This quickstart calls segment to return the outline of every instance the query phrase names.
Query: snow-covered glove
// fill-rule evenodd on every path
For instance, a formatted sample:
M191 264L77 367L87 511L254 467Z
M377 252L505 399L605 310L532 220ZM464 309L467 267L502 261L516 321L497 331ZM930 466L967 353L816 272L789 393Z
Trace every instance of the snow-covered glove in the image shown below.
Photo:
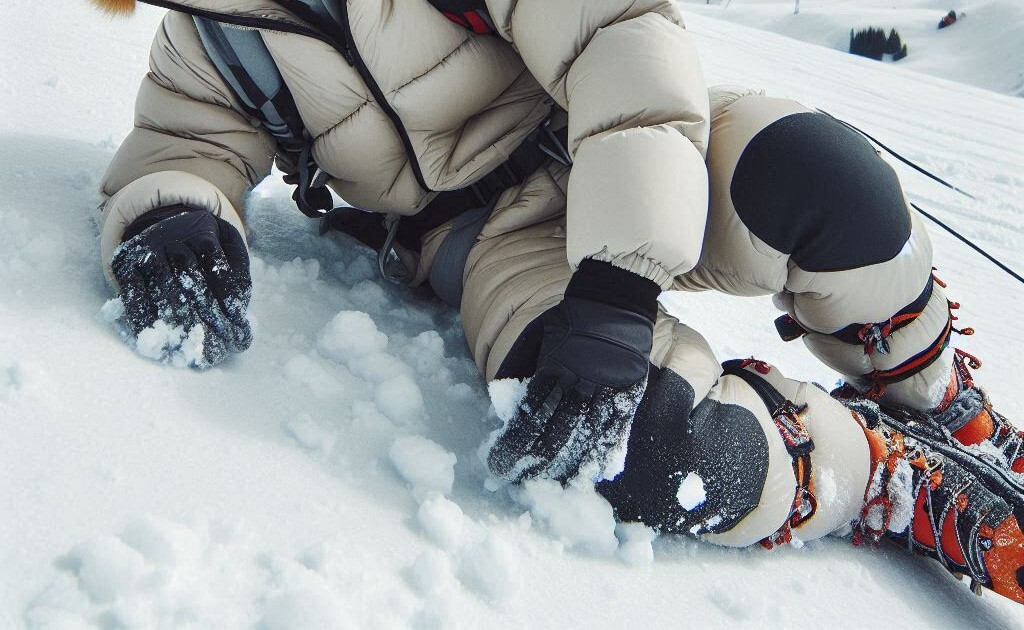
M136 336L159 321L181 330L184 336L195 340L197 326L201 332L202 356L189 359L195 367L207 367L219 363L231 352L241 352L248 348L252 340L252 332L246 314L251 295L249 260L244 240L236 228L207 211L180 206L171 206L147 212L129 225L112 261L112 270L120 288L125 320L132 334ZM173 352L175 348L165 348L165 352Z
M532 328L541 330L534 372L522 401L488 453L488 465L493 474L513 483L536 476L564 481L575 477L585 465L598 463L597 474L607 474L609 461L614 468L614 455L624 449L630 426L646 386L659 288L656 283L607 263L585 259L571 279L562 302L542 315ZM532 354L519 344L512 350L521 356Z

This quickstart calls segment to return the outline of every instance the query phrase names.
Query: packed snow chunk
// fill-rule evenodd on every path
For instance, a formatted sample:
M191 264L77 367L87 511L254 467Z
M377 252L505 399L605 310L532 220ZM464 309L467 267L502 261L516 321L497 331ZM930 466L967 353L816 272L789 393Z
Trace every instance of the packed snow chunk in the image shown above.
M183 525L151 517L146 517L128 525L121 536L122 541L138 552L149 562L169 567L176 567L195 563L200 559L203 543L193 530Z
M419 386L407 375L399 375L377 385L374 390L374 402L383 414L397 424L408 426L420 418L424 410L424 400Z
M680 484L676 495L678 503L683 509L688 511L696 508L703 504L706 500L706 494L704 484L702 478L695 472L689 472Z
M486 599L495 602L507 601L516 595L522 586L522 581L519 554L513 545L498 533L492 531L482 540L464 548L460 555L460 577L465 585L474 590Z
M118 597L131 591L135 584L144 574L146 569L144 556L115 536L106 536L79 545L58 562L59 566L69 571L77 577L80 589L95 603L109 603L115 601Z
M566 546L601 555L613 555L618 547L618 540L615 535L616 524L611 506L589 483L573 483L566 487L551 479L533 479L522 483L522 498L533 516L547 527L550 533Z
M202 326L195 326L187 332L183 326L174 326L162 320L157 320L149 327L140 332L135 343L137 351L144 357L179 367L204 367L206 363L203 357L204 340L205 334Z
M495 412L499 419L506 423L512 418L526 393L529 380L507 379L492 380L488 385L488 392Z
M635 566L647 565L653 562L654 556L652 543L658 535L653 529L641 523L617 523L615 532L619 542L618 556L627 564Z
M113 323L120 319L125 314L125 307L120 297L107 300L100 309L100 314L103 320L108 323Z
M423 500L435 492L445 495L450 494L454 481L454 467L457 460L456 456L434 442L421 436L404 436L395 440L389 450L390 460L403 479L411 485L413 496L418 500Z
M601 467L599 475L600 479L611 481L620 475L625 470L625 463L628 452L628 445L629 431L624 431L618 438L617 442L610 448Z
M347 612L343 604L328 587L320 585L297 588L272 598L267 604L261 622L257 627L267 630L291 630L301 628L331 629L353 627L348 618Z
M417 513L417 520L426 535L442 548L450 550L455 550L465 542L465 535L468 528L467 518L460 507L454 502L439 494L431 494L421 504Z
M352 359L385 350L389 338L377 329L376 324L367 313L359 311L340 311L320 332L317 339L317 349L322 356L340 363L345 363Z
M435 549L427 549L418 555L416 559L406 572L406 577L411 586L421 594L426 595L441 593L447 591L454 586L453 582L455 577L452 565L451 557L448 553Z

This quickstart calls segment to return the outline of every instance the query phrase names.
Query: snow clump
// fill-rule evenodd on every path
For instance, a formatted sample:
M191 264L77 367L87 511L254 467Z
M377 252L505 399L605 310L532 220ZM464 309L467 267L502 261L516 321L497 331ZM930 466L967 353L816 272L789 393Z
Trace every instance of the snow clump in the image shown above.
M383 414L397 424L407 426L413 423L424 413L424 402L422 393L418 385L407 375L402 374L377 385L374 390L374 402Z
M526 393L529 380L508 379L492 380L488 385L488 392L495 412L499 419L506 423L511 419Z
M388 337L377 329L375 322L367 313L359 311L341 311L320 331L317 341L317 349L324 357L340 363L346 363L353 359L382 351L387 347Z
M390 460L403 479L411 486L413 496L419 501L425 500L431 493L450 494L454 481L454 467L457 460L456 456L429 439L416 435L397 438L392 444L389 451Z
M616 524L611 506L591 485L579 479L564 487L553 479L532 479L523 483L521 498L534 517L544 524L553 536L569 548L575 548L600 555L614 554L619 545L615 533Z
M471 521L465 516L459 505L443 496L435 493L427 497L421 504L417 513L417 519L425 534L439 546L448 550L455 550L463 544Z
M689 472L680 485L676 495L679 505L685 510L690 511L702 505L706 500L706 494L704 484L702 478L695 472Z
M653 542L658 534L651 528L639 522L633 523L617 523L615 532L619 542L618 556L624 563L634 566L640 566L652 563L654 559Z

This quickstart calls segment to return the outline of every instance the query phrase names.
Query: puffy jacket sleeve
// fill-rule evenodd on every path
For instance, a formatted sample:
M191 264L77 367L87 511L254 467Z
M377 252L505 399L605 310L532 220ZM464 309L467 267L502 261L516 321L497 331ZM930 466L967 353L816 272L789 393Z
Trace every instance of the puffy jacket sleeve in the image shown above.
M496 29L515 46L532 73L558 104L568 112L570 151L575 160L568 187L567 242L569 263L574 269L583 258L593 257L644 275L667 289L673 277L692 269L699 259L707 213L707 175L703 159L709 132L708 97L695 46L684 28L674 2L665 0L486 0Z
M113 158L101 184L104 201L100 208L101 257L109 278L111 259L127 225L149 210L178 203L206 209L233 224L244 234L241 216L241 201L245 192L269 174L275 151L273 138L245 114L205 53L192 18L184 14L170 12L162 23L151 50L150 71L143 81L136 100L134 127Z

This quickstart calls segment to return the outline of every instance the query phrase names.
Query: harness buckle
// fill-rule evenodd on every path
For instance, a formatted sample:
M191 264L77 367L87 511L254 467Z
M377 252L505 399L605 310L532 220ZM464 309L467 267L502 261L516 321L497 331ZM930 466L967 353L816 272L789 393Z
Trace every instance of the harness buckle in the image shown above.
M386 240L377 253L377 263L379 275L384 279L393 283L407 285L412 281L412 275L402 262L395 249L395 242L401 217L397 215L389 215L386 220L388 222ZM401 270L392 272L396 267Z

